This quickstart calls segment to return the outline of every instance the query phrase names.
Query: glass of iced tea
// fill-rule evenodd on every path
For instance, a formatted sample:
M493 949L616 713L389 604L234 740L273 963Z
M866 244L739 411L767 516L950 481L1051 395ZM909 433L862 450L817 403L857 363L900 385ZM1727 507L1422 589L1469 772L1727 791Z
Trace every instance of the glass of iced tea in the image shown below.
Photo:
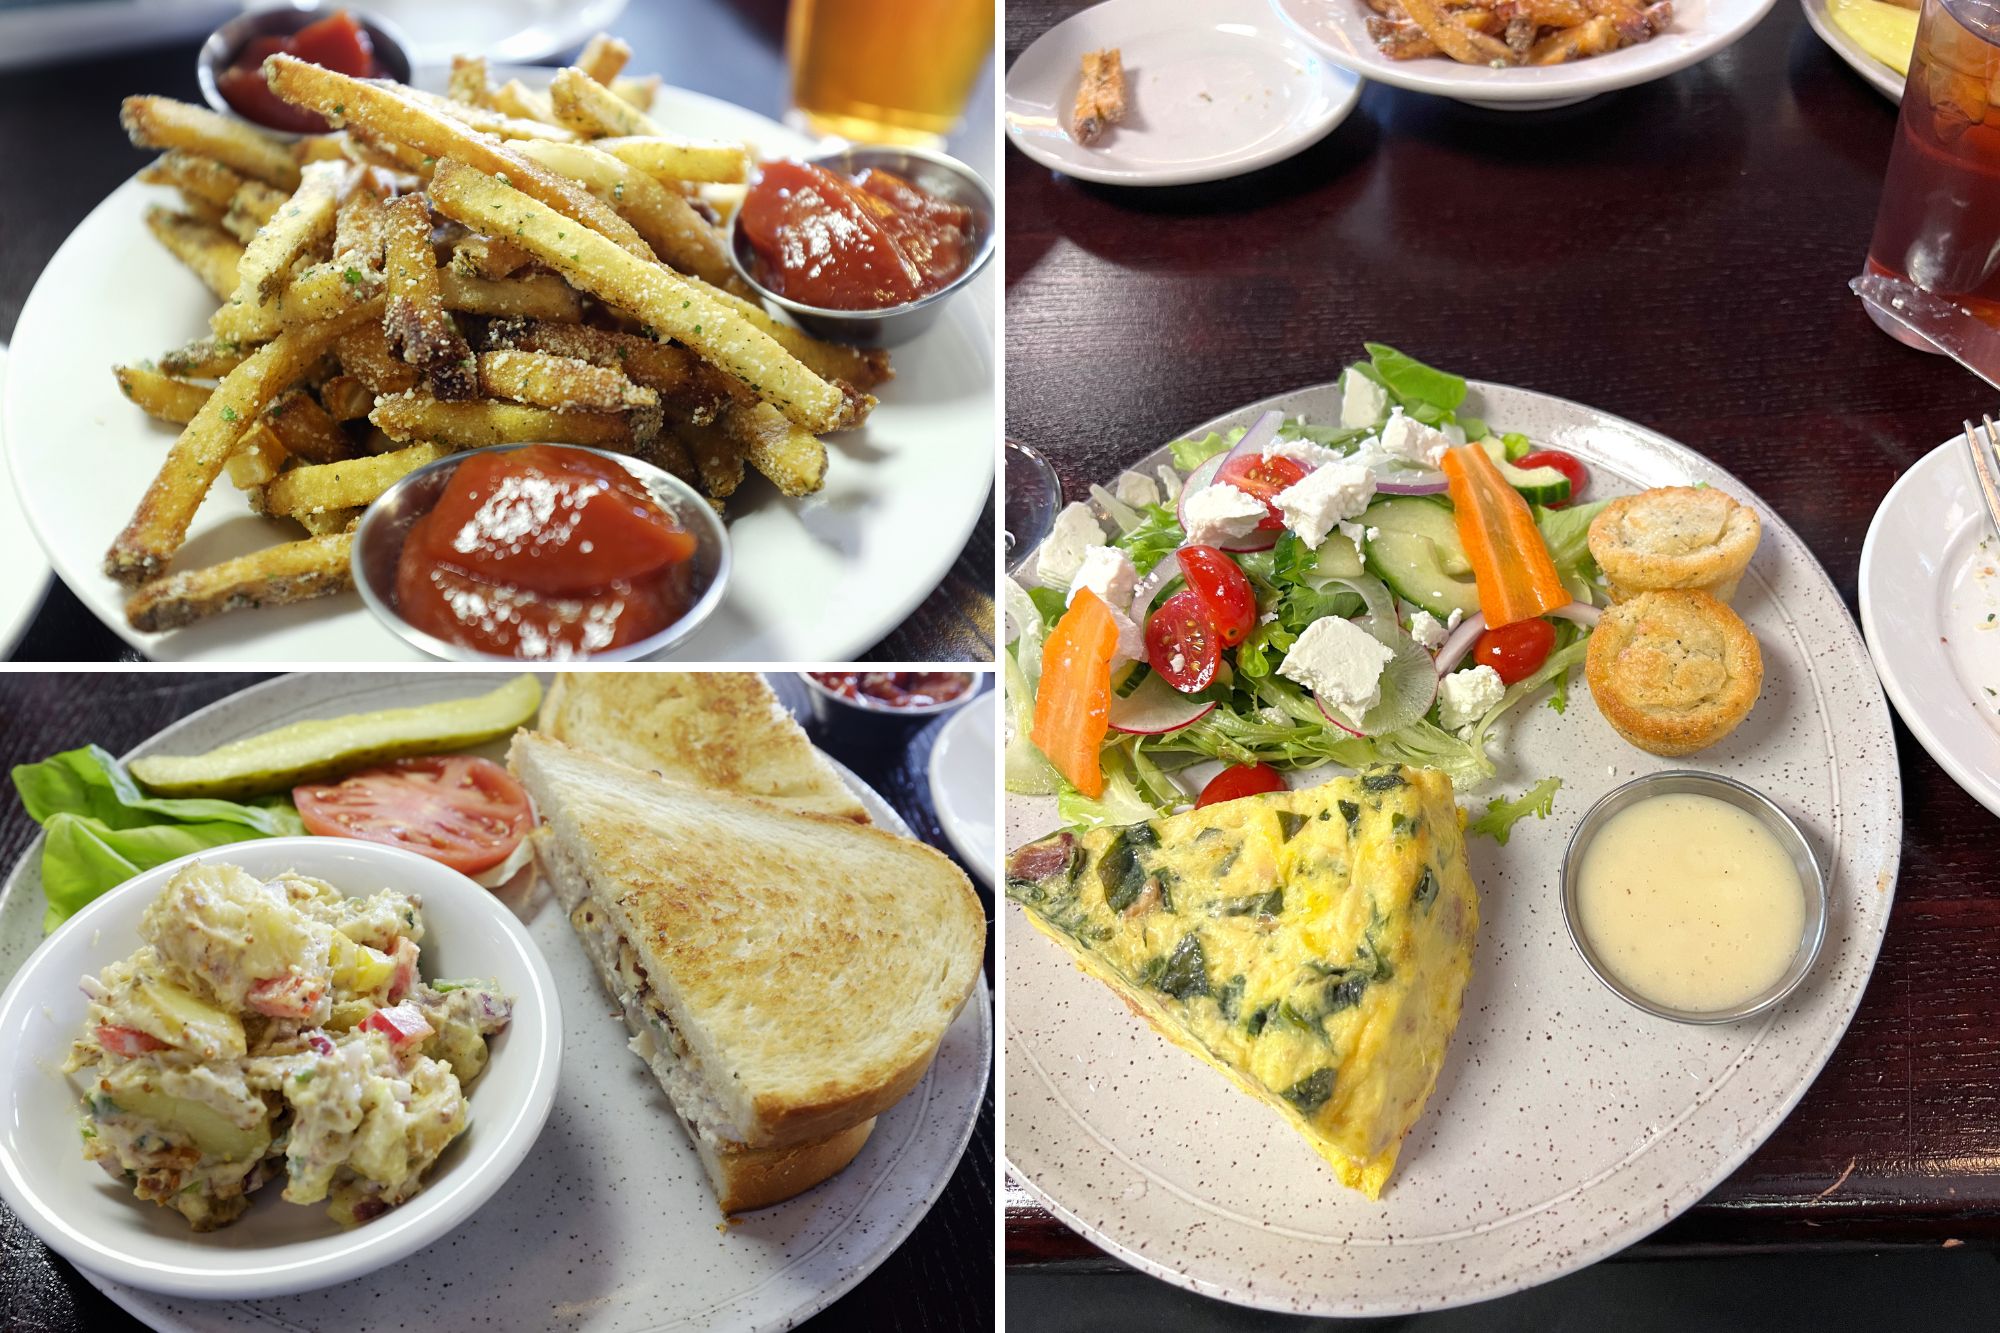
M1965 307L1987 323L2000 325L2000 0L1923 0L1898 126L1867 263L1867 272L1904 281ZM1883 328L1910 345L1937 349L1874 315Z
M995 0L791 0L787 24L787 45L792 77L793 118L811 132L868 143L937 148L960 121L967 99L993 43Z

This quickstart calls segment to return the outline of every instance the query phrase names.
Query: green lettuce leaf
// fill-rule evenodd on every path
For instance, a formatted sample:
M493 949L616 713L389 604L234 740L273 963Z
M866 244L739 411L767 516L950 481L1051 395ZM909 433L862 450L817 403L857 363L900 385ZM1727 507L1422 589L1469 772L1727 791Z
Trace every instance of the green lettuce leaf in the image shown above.
M1550 776L1543 779L1514 800L1498 798L1489 803L1481 817L1467 824L1466 833L1492 837L1497 843L1504 845L1508 842L1514 822L1531 813L1539 820L1551 815L1556 790L1562 785L1559 777Z
M1212 432L1198 439L1185 439L1172 442L1169 447L1175 467L1184 473L1191 472L1209 459L1227 451L1244 434L1244 428L1237 428L1226 433Z
M1425 419L1418 408L1428 405L1441 413L1454 413L1466 398L1467 386L1463 378L1426 365L1392 347L1377 343L1364 343L1376 377L1401 400L1405 410L1420 420Z
M1566 584L1590 580L1597 572L1597 565L1588 548L1587 537L1591 522L1608 502L1597 501L1556 509L1532 506L1533 517L1558 572Z
M1185 542L1185 536L1179 524L1176 509L1169 504L1142 506L1140 523L1113 539L1113 545L1126 550L1141 576L1148 573Z

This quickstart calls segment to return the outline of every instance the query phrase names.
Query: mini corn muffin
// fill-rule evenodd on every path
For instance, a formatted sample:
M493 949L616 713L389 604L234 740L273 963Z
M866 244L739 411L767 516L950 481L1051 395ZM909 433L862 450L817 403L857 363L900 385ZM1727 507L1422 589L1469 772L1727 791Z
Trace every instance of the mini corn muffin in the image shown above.
M1761 524L1757 513L1721 491L1707 487L1664 487L1614 499L1591 521L1587 547L1608 578L1611 599L1618 603L1642 591L1664 589L1700 589L1728 603L1758 544Z
M1587 647L1586 679L1599 711L1625 741L1653 754L1672 757L1689 755L1722 739L1744 719L1758 698L1764 669L1758 644L1738 614L1709 594L1698 590L1639 591L1605 612Z

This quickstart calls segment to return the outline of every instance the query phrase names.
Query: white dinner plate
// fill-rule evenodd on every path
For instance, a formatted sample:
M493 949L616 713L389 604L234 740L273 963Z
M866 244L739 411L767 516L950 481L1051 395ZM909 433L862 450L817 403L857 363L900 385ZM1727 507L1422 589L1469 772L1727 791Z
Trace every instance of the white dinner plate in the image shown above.
M575 50L599 31L609 31L628 0L370 0L364 8L389 20L406 39L414 66L448 66L453 56L474 51L495 62L532 62Z
M963 861L989 885L995 884L996 823L997 711L1000 696L996 689L975 697L946 720L934 743L927 775L932 802L948 840Z
M44 601L52 574L40 546L36 543L16 496L11 472L0 455L0 570L6 571L0 582L0 660L9 657ZM7 372L7 349L0 343L0 396L4 395Z
M1292 156L1319 141L1345 118L1359 97L1360 79L1329 64L1275 20L1262 0L1107 0L1050 28L1023 52L1006 74L1005 131L1018 148L1039 163L1077 178L1120 185L1159 186L1209 181L1240 175ZM1128 87L1128 117L1089 148L1076 143L1068 133L1084 52L1119 47Z
M1807 22L1813 31L1847 64L1877 90L1894 102L1900 104L1907 80L1906 76L1880 61L1834 23L1826 0L1801 0Z
M1953 438L1925 455L1898 480L1878 506L1863 544L1858 581L1862 627L1887 694L1913 736L1954 781L1989 810L2000 815L2000 547L1980 501L1963 440Z
M1901 788L1889 715L1860 636L1827 575L1782 518L1712 462L1648 429L1577 404L1520 389L1473 383L1467 408L1493 425L1576 455L1591 467L1590 499L1657 485L1709 482L1759 509L1764 536L1733 603L1760 640L1766 673L1760 702L1727 739L1687 760L1660 759L1625 745L1600 718L1581 679L1573 681L1563 715L1532 699L1502 722L1494 749L1499 776L1462 801L1471 813L1552 773L1563 779L1550 819L1517 822L1507 845L1467 839L1482 915L1471 986L1437 1086L1379 1203L1342 1188L1300 1134L1156 1035L1013 908L1006 919L1006 1152L1017 1175L1065 1222L1141 1269L1206 1295L1277 1309L1339 1316L1388 1316L1485 1300L1577 1269L1633 1243L1710 1192L1776 1128L1826 1062L1861 997L1888 921L1901 837ZM1772 1013L1732 1027L1683 1026L1633 1009L1595 979L1569 939L1560 903L1559 866L1573 826L1605 792L1643 773L1688 766L1722 773L1761 789L1800 822L1828 874L1832 907L1824 952L1800 991ZM1267 409L1337 422L1341 395L1331 384L1267 399L1187 433L1247 424ZM1009 798L1007 844L1015 847L1059 826L1052 799ZM1164 449L1134 465L1143 471L1168 458Z
M1372 13L1362 0L1271 0L1272 7L1331 60L1371 80L1419 92L1446 96L1489 109L1526 111L1569 105L1589 97L1659 79L1705 60L1738 40L1768 13L1775 0L1676 0L1672 28L1653 39L1609 53L1552 66L1496 68L1463 64L1443 56L1397 62L1380 51L1364 27Z
M410 660L417 652L372 617L354 592L299 605L232 612L167 634L139 634L124 619L125 589L102 574L103 553L129 517L177 431L148 418L122 396L111 373L112 363L148 359L204 333L215 300L144 230L144 208L172 193L129 180L94 210L59 249L31 292L17 326L4 413L6 450L30 523L58 574L108 627L153 659L318 662ZM938 585L988 508L994 459L993 273L985 273L949 304L932 330L894 352L895 378L876 391L881 402L861 429L830 437L826 487L818 496L791 502L756 477L729 504L734 572L727 596L708 621L676 651L683 660L850 660L895 627ZM749 141L767 155L810 153L816 142L743 108L685 90L662 89L652 115L679 133ZM283 540L285 525L256 517L225 476L198 512L177 569L214 562Z
M697 1158L652 1075L626 1047L629 1034L553 897L544 888L516 907L555 978L564 1013L563 1076L552 1115L532 1155L498 1194L446 1241L346 1286L280 1300L241 1302L175 1301L85 1275L128 1311L158 1330L239 1333L244 1329L586 1328L598 1333L676 1329L782 1329L828 1305L883 1261L911 1232L944 1188L964 1151L980 1107L991 1062L990 1011L983 977L919 1086L882 1117L858 1158L841 1173L797 1198L724 1224ZM292 676L254 686L173 724L131 753L196 752L295 721L464 696L490 688L495 677L437 672ZM0 888L0 982L9 977L40 940L39 835ZM908 832L893 808L845 769L841 771L876 823L896 833ZM504 742L480 751L500 758ZM95 1171L78 1153L77 1170Z

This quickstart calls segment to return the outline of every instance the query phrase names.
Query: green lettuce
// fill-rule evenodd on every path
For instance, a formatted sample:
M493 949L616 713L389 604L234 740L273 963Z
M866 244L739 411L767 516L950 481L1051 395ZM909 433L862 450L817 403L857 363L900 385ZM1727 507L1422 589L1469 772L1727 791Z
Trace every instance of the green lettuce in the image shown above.
M1531 813L1539 820L1551 815L1556 790L1562 785L1559 777L1551 776L1543 779L1514 800L1498 798L1490 802L1481 817L1465 826L1467 834L1477 834L1491 837L1503 846L1508 842L1514 822Z
M1243 435L1245 428L1239 427L1227 432L1212 432L1198 439L1185 439L1172 442L1168 447L1175 467L1183 473L1190 473L1210 459L1227 451Z
M1377 343L1364 343L1376 378L1395 394L1407 411L1426 404L1447 413L1454 412L1464 401L1467 391L1466 381L1461 377L1426 365L1392 347Z
M42 925L47 933L100 895L146 869L208 848L261 838L304 834L304 828L289 798L278 794L247 805L215 799L172 799L146 796L113 756L95 745L12 768L11 776L25 810L46 832L40 872L47 904Z
M1139 511L1141 517L1136 526L1112 539L1114 545L1127 551L1140 575L1148 573L1183 544L1186 538L1179 524L1177 512L1171 504L1144 505Z

